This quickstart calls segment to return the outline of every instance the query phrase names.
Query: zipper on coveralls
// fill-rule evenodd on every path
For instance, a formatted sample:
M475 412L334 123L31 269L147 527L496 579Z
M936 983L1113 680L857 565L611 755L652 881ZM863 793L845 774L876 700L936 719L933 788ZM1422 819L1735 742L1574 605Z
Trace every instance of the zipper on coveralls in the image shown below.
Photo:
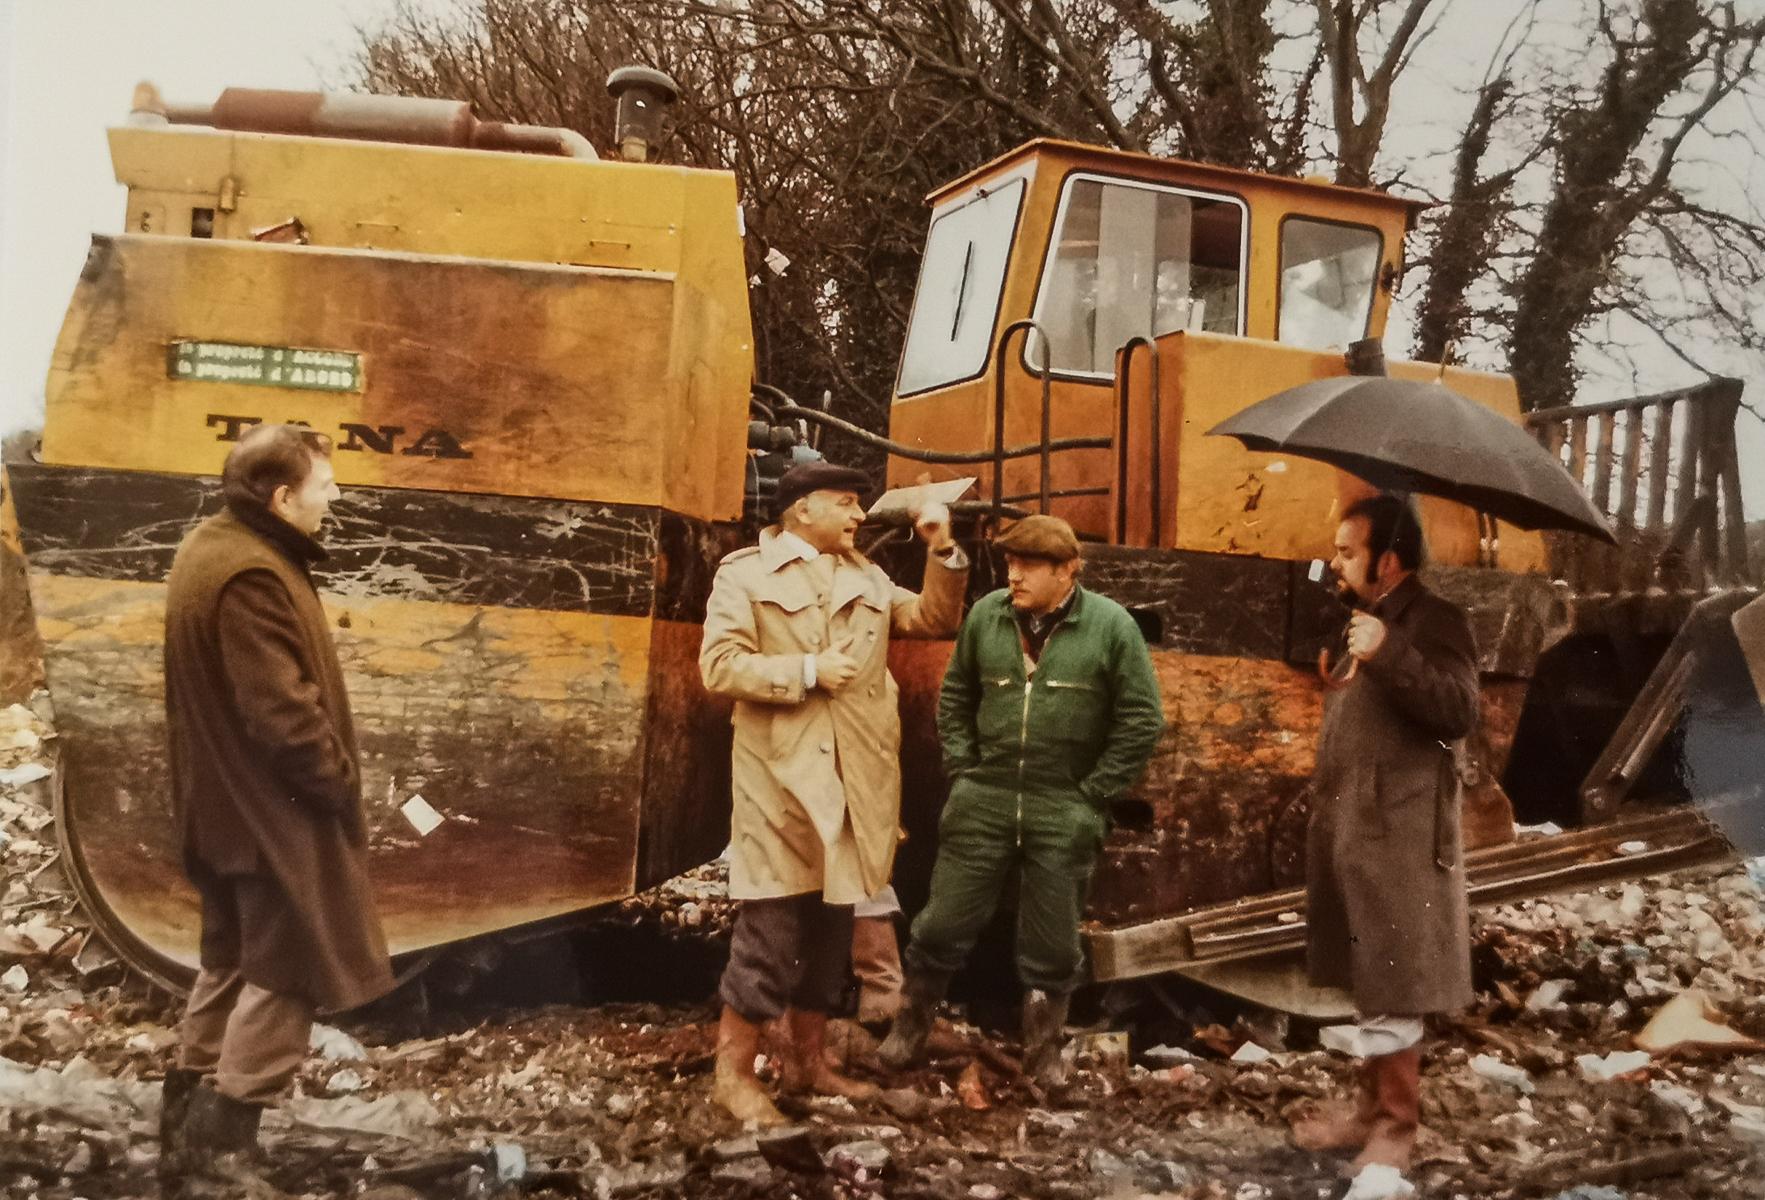
M1016 796L1016 847L1021 851L1023 843L1023 798L1024 776L1027 754L1027 731L1033 676L1028 676L1025 681L1023 698L1018 769L1018 784Z

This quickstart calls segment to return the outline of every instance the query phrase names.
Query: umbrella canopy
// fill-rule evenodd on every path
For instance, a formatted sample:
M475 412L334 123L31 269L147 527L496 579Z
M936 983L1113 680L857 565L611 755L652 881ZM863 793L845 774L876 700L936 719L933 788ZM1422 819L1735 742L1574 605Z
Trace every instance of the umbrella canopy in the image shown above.
M1560 528L1615 542L1606 519L1562 464L1520 427L1495 412L1439 384L1375 376L1344 376L1308 382L1257 403L1210 429L1209 434L1236 437L1250 450L1282 453L1321 461L1356 475L1379 489L1427 494L1461 503L1524 529Z

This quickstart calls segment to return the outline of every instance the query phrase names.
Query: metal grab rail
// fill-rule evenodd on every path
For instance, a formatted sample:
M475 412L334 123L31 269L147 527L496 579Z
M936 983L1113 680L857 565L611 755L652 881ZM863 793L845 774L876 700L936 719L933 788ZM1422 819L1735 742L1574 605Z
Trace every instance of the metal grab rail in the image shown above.
M1040 456L1040 512L1047 513L1050 505L1051 434L1051 375L1049 363L1049 340L1045 331L1032 317L1011 322L1002 333L994 349L994 434L992 495L995 506L995 517L1002 515L1003 497L1004 447L1003 443L1006 404L1005 381L1005 354L1013 334L1019 331L1035 332L1042 352L1039 373L1042 385Z
M778 404L765 406L766 414L774 418L804 419L826 427L895 456L929 464L948 465L969 465L993 462L995 449L962 452L927 450L897 442L822 410L803 407L781 390L771 385L755 383L753 387L777 398ZM1083 436L1051 440L1048 449L1053 452L1084 449L1108 449L1115 443L1112 436ZM1003 450L1007 460L1041 453L1041 443L1027 443Z
M1135 336L1121 346L1122 363L1117 382L1118 414L1117 455L1117 516L1119 535L1125 545L1127 538L1128 497L1129 421L1132 364L1135 350L1144 345L1150 352L1151 374L1151 390L1149 403L1150 545L1155 548L1162 543L1162 434L1160 358L1156 341L1144 336Z

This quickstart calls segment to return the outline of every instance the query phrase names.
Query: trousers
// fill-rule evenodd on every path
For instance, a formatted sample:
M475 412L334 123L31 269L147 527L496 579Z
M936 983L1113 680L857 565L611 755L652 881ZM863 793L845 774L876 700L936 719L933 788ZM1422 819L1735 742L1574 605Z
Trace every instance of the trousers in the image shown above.
M1016 928L1016 963L1024 986L1067 995L1081 983L1084 969L1080 920L1106 824L1103 814L1076 795L1042 792L1018 792L959 778L954 784L939 825L939 846L927 903L913 923L907 961L910 973L952 973L959 970L995 911L1012 868L1020 870L1021 881Z

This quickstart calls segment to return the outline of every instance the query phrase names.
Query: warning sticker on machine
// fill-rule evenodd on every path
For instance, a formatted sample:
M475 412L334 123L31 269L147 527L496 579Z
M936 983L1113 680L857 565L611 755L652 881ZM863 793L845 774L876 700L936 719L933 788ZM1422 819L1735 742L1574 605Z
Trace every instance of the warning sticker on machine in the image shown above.
M168 344L168 376L178 380L243 384L309 390L356 392L362 390L362 357L355 352L180 340Z

